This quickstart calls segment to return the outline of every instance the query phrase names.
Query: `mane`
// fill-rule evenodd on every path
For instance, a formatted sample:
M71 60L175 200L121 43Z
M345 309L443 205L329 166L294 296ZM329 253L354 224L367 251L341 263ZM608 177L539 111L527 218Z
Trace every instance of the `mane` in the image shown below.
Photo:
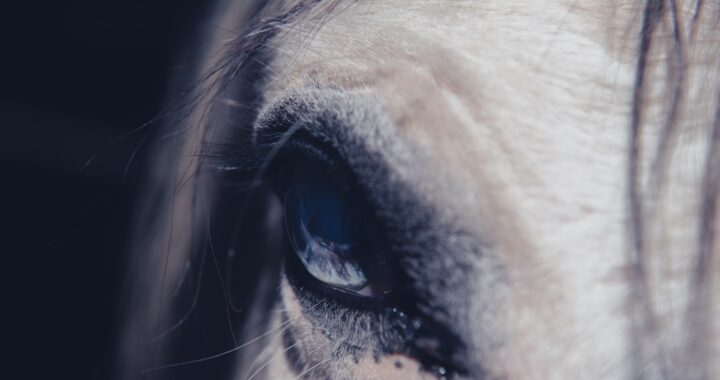
M720 316L711 307L717 294L717 284L711 274L716 253L714 231L716 222L719 179L718 142L720 130L720 88L717 77L720 60L720 49L701 46L717 39L719 34L718 5L700 0L694 2L692 15L681 15L681 5L674 0L647 0L643 11L630 128L630 149L628 161L628 197L630 254L633 265L634 296L633 301L636 364L634 376L640 378L710 378L712 358L717 356L711 337L718 326L713 326ZM698 186L697 243L695 251L683 252L695 258L688 290L690 300L679 322L687 332L684 342L668 343L663 336L668 323L657 309L657 283L662 280L651 262L664 259L662 249L651 244L651 236L659 231L663 233L674 227L653 222L652 218L667 200L668 187L672 179L671 168L673 155L680 154L683 135L690 133L707 136L708 144L703 166L703 182ZM644 131L659 130L657 142L652 145ZM663 91L665 95L651 100L656 91ZM710 86L698 85L699 81L710 81ZM643 363L657 363L651 369Z

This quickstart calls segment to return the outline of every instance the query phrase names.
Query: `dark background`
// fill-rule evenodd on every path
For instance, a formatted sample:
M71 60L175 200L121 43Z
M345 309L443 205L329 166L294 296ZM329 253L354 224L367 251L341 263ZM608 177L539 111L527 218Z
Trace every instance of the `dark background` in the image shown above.
M91 0L82 1L32 1L1 6L0 101L0 159L3 226L2 278L3 352L10 365L11 378L108 379L118 335L122 292L126 272L128 238L136 200L147 164L147 141L154 128L137 129L159 112L169 94L171 77L186 63L181 58L201 26L209 1L190 0Z

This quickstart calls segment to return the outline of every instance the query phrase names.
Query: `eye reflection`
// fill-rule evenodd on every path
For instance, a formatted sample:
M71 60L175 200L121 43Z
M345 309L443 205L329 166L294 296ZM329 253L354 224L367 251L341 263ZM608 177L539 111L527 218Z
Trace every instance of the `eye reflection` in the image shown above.
M364 270L360 259L368 257L368 237L364 235L367 220L359 206L357 195L347 183L321 168L310 165L294 169L287 184L285 194L285 222L290 242L295 253L309 274L326 285L344 289L360 295L369 296L374 295L368 276Z

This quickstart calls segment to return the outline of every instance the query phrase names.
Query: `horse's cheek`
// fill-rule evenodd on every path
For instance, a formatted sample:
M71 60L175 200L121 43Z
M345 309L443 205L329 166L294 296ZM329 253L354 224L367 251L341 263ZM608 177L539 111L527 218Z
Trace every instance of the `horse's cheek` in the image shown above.
M333 342L327 337L303 314L301 304L295 292L284 280L280 289L281 296L275 315L282 316L272 325L279 327L272 341L272 352L281 352L282 356L271 362L266 373L266 378L271 379L317 378L338 379L369 379L386 380L406 379L410 380L433 379L437 377L422 369L419 362L407 356L396 354L376 357L369 351L360 357L339 352L339 342Z
M356 379L362 379L395 380L399 379L429 379L437 379L437 377L429 373L422 370L420 365L417 361L402 355L390 355L378 360L369 359L361 360L353 370Z

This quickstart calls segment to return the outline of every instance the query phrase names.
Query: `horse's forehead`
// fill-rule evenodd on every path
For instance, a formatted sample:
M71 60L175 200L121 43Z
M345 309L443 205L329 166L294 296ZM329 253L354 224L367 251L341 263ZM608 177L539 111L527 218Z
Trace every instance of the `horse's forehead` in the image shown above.
M627 115L634 78L635 57L625 53L635 51L634 38L624 38L637 32L631 24L635 10L616 1L609 6L603 1L390 1L379 2L352 2L350 7L337 9L326 15L314 15L313 11L277 37L273 72L277 74L266 91L267 98L284 93L289 87L315 85L346 89L368 89L383 103L402 129L413 138L430 143L447 134L455 126L481 133L479 126L494 130L498 137L512 140L514 146L523 147L523 140L535 145L535 138L547 139L547 124L564 133L614 133L602 127L616 125ZM522 133L524 138L517 141L515 133ZM482 141L476 137L464 142Z
M622 182L635 63L625 58L622 47L611 36L630 33L627 21L631 12L615 1L612 7L601 1L514 1L404 1L356 2L325 17L310 14L305 20L322 19L322 25L294 25L307 33L281 33L276 42L275 77L265 96L271 99L293 87L317 86L371 92L391 115L403 137L449 171L441 180L454 182L470 194L484 193L486 206L507 202L549 218L556 212L560 221L572 216L559 203L548 209L548 202L569 202L578 218L588 223L600 215L592 210L608 210L608 204L622 205ZM457 207L465 211L476 205L464 204Z
M281 65L290 64L301 70L321 65L326 74L341 74L344 68L353 72L354 79L338 77L332 79L358 84L357 75L379 66L386 70L405 60L404 69L420 65L448 75L460 56L476 71L488 80L494 75L532 68L531 73L538 70L561 77L568 69L592 76L587 80L596 79L598 67L605 67L609 61L619 61L633 66L636 56L639 10L636 2L626 1L580 1L570 0L538 1L519 0L501 1L404 1L390 0L381 2L339 2L345 6L311 8L281 31L273 46L280 47ZM466 72L456 72L456 77L467 78ZM369 72L376 79L379 72Z

